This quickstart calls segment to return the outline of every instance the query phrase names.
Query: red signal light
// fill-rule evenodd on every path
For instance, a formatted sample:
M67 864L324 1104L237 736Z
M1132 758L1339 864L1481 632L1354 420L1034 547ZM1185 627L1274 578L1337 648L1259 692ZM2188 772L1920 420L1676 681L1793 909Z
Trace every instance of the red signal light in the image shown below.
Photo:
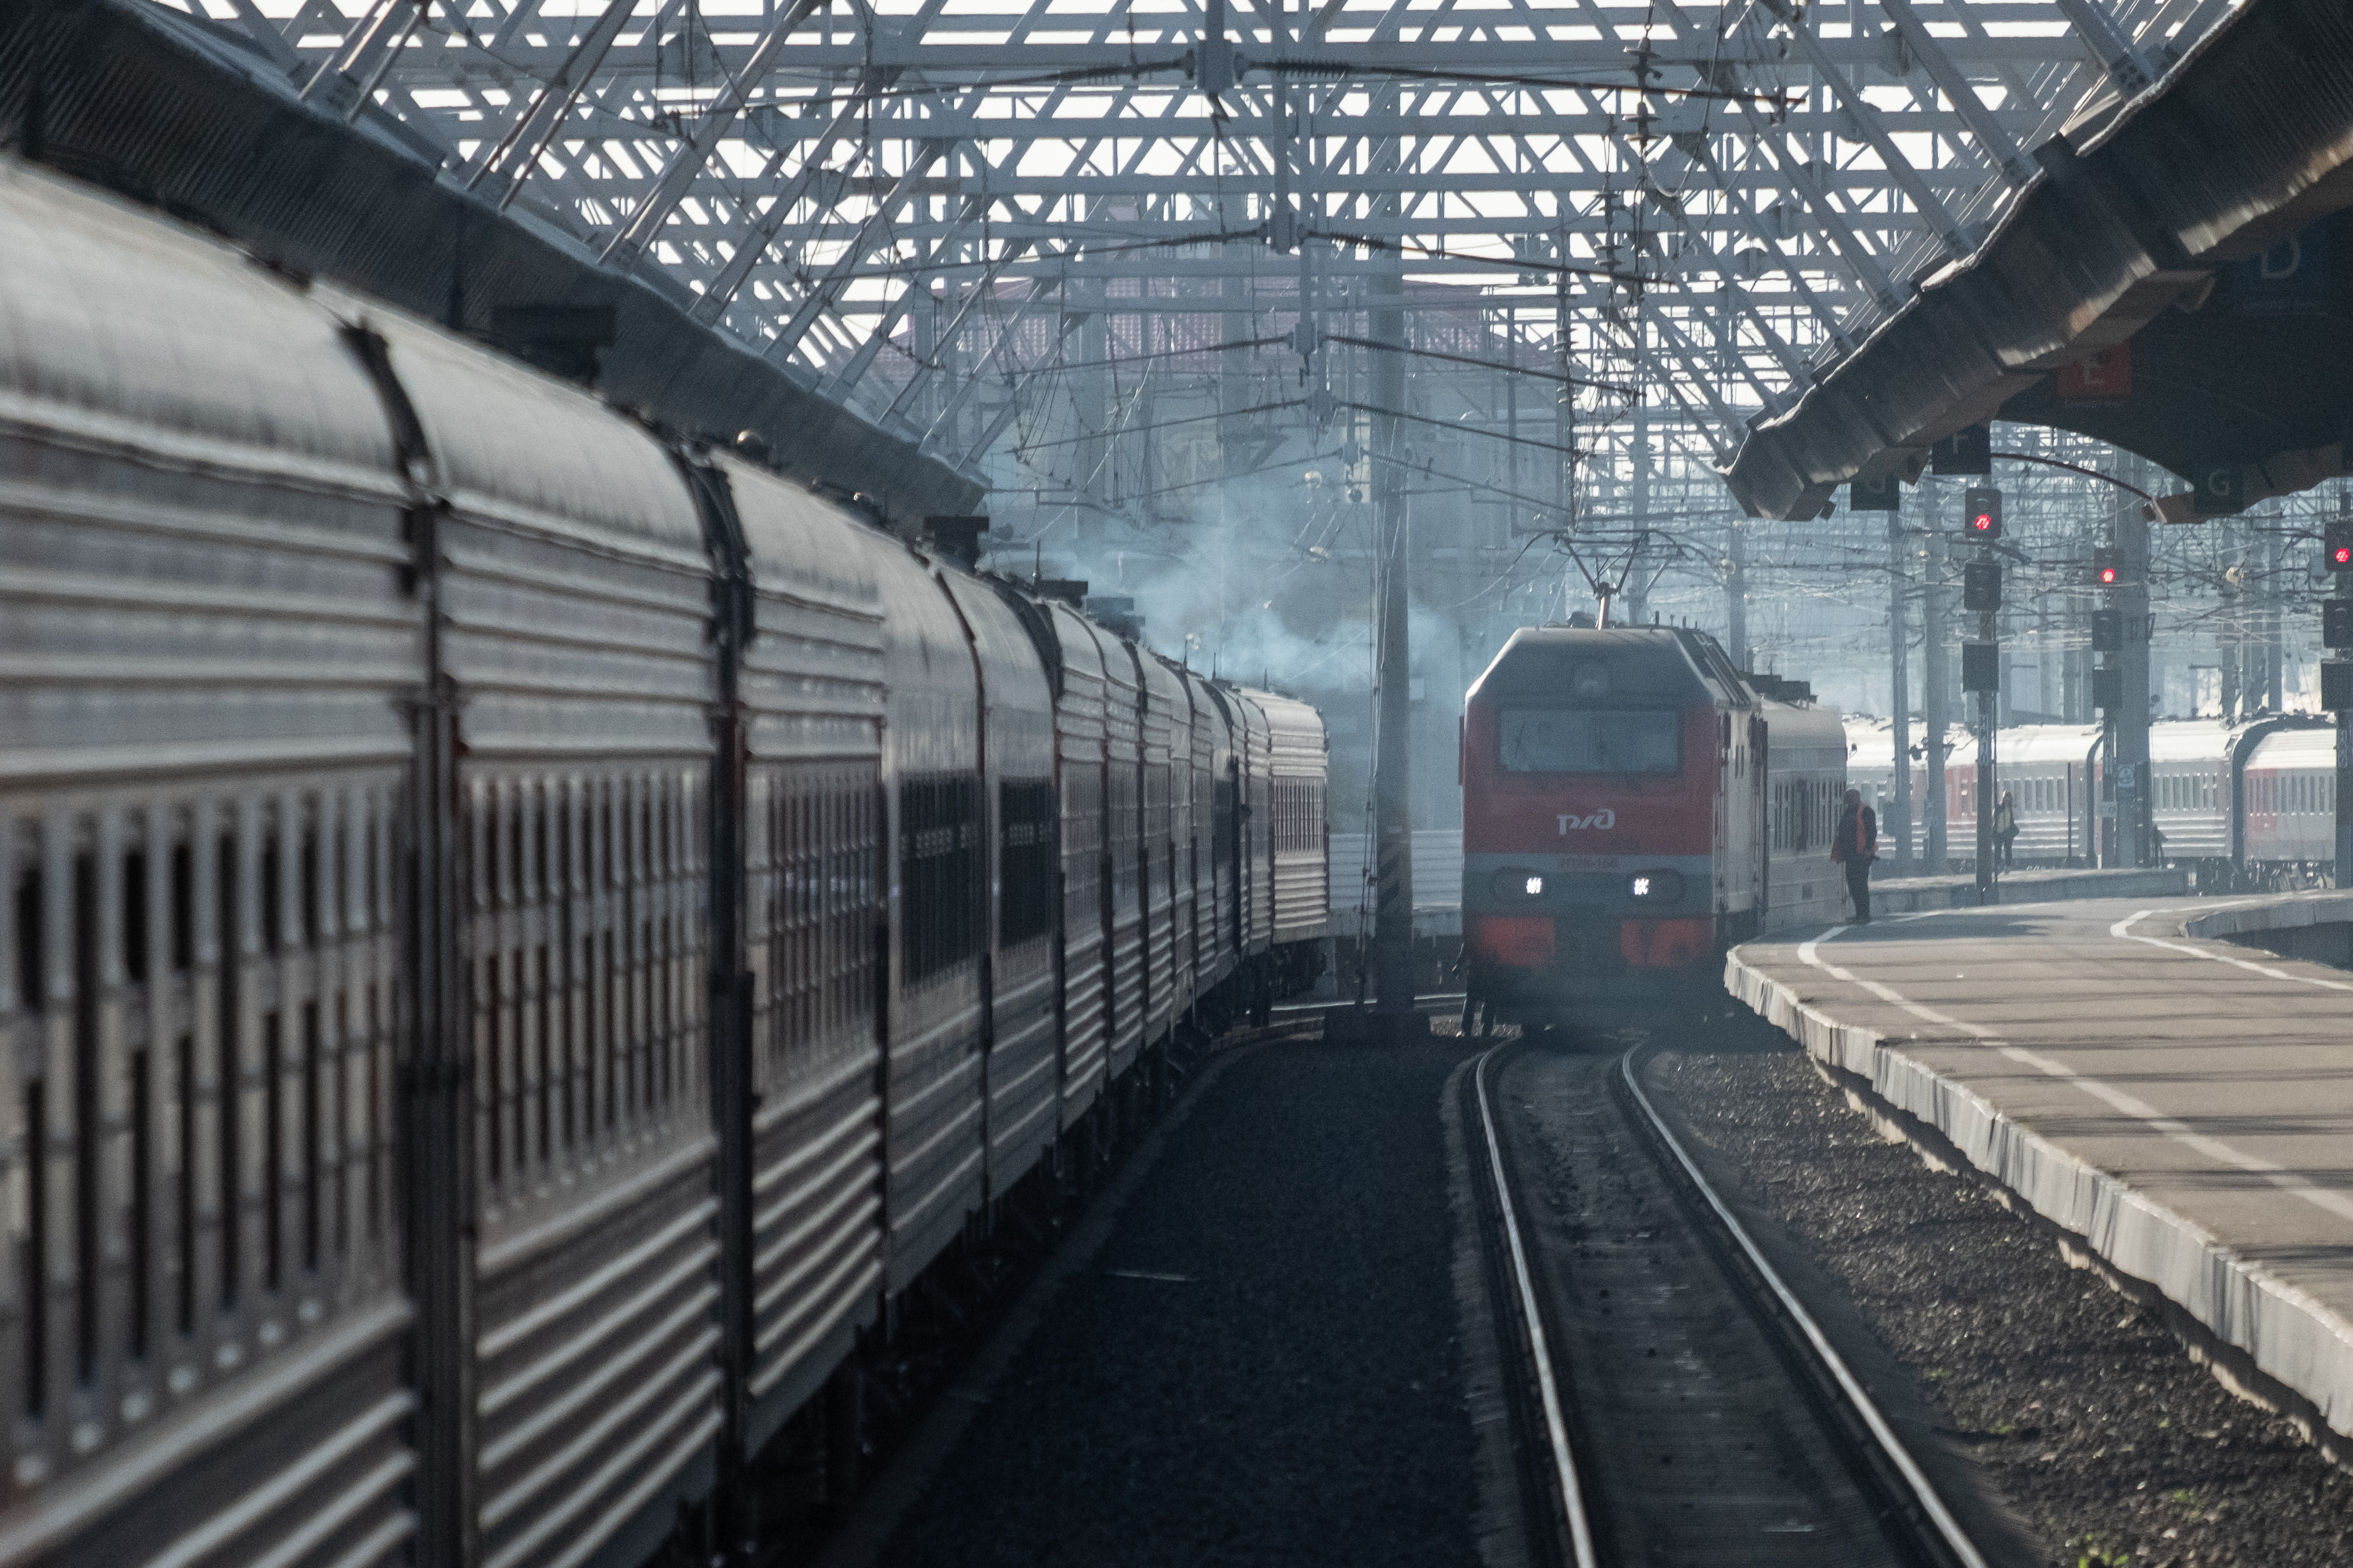
M1988 542L2000 539L2003 532L2001 493L1998 488L1988 486L1968 487L1964 500L1965 533L1968 537Z
M2117 579L2117 570L2113 566L2103 566L2098 573L2098 583L2104 586L2114 585Z
M2353 564L2353 546L2338 545L2331 552L2331 563L2336 569L2342 570Z

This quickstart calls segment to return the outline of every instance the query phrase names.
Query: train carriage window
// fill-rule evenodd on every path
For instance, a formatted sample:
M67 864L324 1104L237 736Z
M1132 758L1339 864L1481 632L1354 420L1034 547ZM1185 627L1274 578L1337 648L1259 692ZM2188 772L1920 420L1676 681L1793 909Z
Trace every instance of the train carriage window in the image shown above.
M1632 774L1669 774L1680 772L1680 715L1673 710L1601 710L1523 708L1504 710L1500 726L1500 763L1506 772Z
M1053 929L1058 838L1053 784L1048 779L1002 781L1000 786L999 942L1006 947L1047 933Z
M979 781L972 776L949 774L904 781L901 786L900 859L903 922L902 962L906 984L917 984L976 955L980 946L978 907L980 864Z

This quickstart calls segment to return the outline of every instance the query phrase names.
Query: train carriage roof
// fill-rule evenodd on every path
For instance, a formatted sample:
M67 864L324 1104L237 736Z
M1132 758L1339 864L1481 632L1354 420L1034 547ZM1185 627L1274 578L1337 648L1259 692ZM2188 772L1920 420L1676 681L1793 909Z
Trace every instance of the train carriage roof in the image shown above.
M1323 776L1325 771L1327 744L1322 716L1313 706L1278 693L1256 689L1245 689L1243 694L1255 703L1266 720L1271 747L1270 773L1284 776Z
M0 162L0 416L29 426L70 432L100 451L158 451L167 461L248 468L391 497L400 493L393 437L381 399L332 311L231 247L24 163Z
M2008 727L2000 731L1996 755L1997 773L2005 769L2032 767L2056 767L2068 763L2084 764L2101 732L2098 725L2041 724ZM1977 760L1976 735L1956 727L1953 735L1955 743L1948 755L1948 765L1974 767Z
M2246 760L2249 770L2332 771L2335 765L2336 736L2335 727L2316 725L2275 731L2259 740Z
M2149 728L2150 757L2154 763L2204 763L2219 766L2226 763L2232 737L2232 727L2219 721L2198 720L2155 722Z
M1848 757L1847 736L1840 711L1834 708L1766 700L1759 707L1768 727L1768 763L1777 769L1789 768L1843 769Z

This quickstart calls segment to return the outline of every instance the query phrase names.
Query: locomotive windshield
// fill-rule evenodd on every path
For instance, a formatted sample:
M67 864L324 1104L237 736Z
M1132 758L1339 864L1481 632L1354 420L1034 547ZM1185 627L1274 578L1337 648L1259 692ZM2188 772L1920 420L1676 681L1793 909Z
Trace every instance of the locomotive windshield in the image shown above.
M1506 772L1630 774L1674 773L1680 771L1680 714L1674 710L1576 710L1551 708L1505 708L1501 714L1500 763Z

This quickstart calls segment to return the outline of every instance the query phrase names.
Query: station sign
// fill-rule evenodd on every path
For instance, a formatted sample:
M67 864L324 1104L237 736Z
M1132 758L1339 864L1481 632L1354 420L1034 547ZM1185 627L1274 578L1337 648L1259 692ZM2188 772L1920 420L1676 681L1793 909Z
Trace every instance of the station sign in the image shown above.
M1900 510L1901 481L1898 475L1891 472L1873 478L1856 478L1850 483L1848 506L1851 511L1894 512Z
M2128 341L2060 367L2057 373L2057 395L2062 402L2120 402L2131 398L2133 388L2132 345Z
M1989 476L1992 473L1989 425L1981 424L1965 427L1936 442L1932 448L1931 466L1934 473L1949 476Z

